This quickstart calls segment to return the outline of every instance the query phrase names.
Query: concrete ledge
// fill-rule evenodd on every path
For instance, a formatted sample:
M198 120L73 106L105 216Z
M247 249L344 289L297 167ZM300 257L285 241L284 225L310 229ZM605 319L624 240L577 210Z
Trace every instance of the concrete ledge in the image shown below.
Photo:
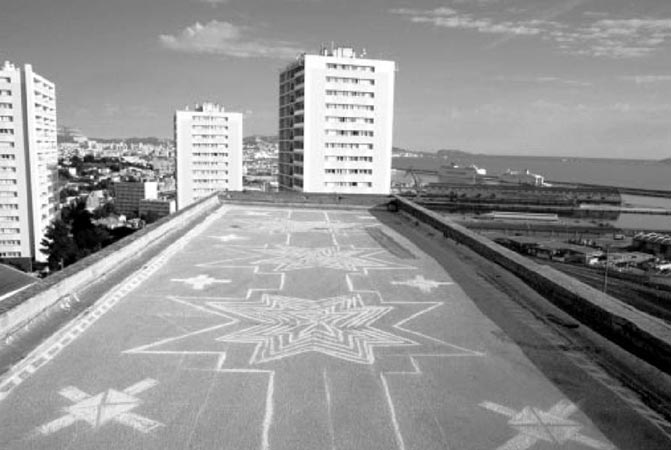
M147 249L171 241L177 232L198 220L220 206L218 195L214 194L207 198L173 215L167 217L109 246L46 278L40 285L26 289L2 302L0 306L0 338L7 336L14 330L31 321L65 297L74 294L99 280L126 262L142 256Z
M255 203L271 205L280 205L284 207L307 208L319 208L326 207L336 209L368 209L378 207L385 207L388 202L392 197L388 195L366 194L318 194L291 192L269 193L250 191L248 192L228 192L220 194L220 199L222 203L234 204L250 204Z
M671 326L660 320L637 310L628 305L550 267L542 266L475 233L443 216L396 195L393 203L399 210L433 227L445 236L469 247L484 257L502 266L519 277L538 292L581 322L635 355L667 373L671 374Z

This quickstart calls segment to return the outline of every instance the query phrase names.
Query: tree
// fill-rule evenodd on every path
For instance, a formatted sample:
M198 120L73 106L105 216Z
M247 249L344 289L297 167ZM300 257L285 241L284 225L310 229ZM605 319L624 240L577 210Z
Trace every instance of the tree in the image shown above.
M70 229L66 222L60 219L56 219L48 226L45 234L45 238L40 242L44 248L40 250L48 256L47 262L50 270L54 271L67 266L75 262L78 258L78 249L70 233Z
M113 215L118 215L118 213L113 202L110 201L97 208L93 211L93 218L98 219L104 218Z

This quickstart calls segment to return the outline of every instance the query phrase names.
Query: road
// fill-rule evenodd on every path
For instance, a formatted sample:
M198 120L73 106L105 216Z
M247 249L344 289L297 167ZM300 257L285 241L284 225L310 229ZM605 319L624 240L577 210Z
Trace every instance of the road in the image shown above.
M448 249L393 213L369 213L365 211L287 209L256 206L225 206L100 298L95 307L52 337L0 380L0 448L5 449L437 449L670 449L671 426L596 365L587 348L567 344L563 335L514 302L522 292L504 290L488 279L500 276L494 272L478 273L479 261Z

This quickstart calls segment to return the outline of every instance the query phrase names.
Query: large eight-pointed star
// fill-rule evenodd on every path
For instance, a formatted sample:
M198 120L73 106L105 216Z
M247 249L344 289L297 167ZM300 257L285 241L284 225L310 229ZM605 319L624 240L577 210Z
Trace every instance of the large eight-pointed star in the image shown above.
M200 264L201 267L218 267L235 260L248 260L250 265L269 265L274 266L274 271L281 272L315 268L323 268L355 272L367 269L403 268L408 267L377 258L377 255L385 254L384 249L374 248L344 248L339 246L315 248L310 248L287 246L274 246L267 248L248 248L240 249L239 253L244 256L230 258L226 260ZM235 246L228 249L236 251Z
M265 294L258 303L211 303L210 306L241 320L255 324L228 334L217 339L224 342L257 344L250 362L254 364L263 363L309 352L317 352L330 356L358 363L371 364L375 361L373 348L377 346L393 346L416 345L414 341L383 331L373 326L374 322L395 308L388 306L370 306L365 304L359 295L348 295L317 300L312 300Z

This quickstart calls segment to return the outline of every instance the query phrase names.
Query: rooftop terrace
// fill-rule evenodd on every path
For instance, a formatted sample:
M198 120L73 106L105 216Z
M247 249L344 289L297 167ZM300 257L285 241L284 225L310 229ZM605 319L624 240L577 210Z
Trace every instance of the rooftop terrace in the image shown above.
M0 377L0 449L213 449L534 449L668 449L671 444L671 427L664 417L664 406L649 407L622 381L605 354L624 354L559 310L509 272L404 212L387 211L385 197L281 196L234 196L211 198L72 269L44 289L24 294L31 299L59 289L53 304L13 330L0 352L0 361L7 371ZM114 269L90 275L99 282L66 285L69 280L133 246L141 245L132 257L114 264ZM35 343L35 332L65 320L51 309L77 309L77 305L87 306L62 328ZM651 374L655 364L642 363Z

